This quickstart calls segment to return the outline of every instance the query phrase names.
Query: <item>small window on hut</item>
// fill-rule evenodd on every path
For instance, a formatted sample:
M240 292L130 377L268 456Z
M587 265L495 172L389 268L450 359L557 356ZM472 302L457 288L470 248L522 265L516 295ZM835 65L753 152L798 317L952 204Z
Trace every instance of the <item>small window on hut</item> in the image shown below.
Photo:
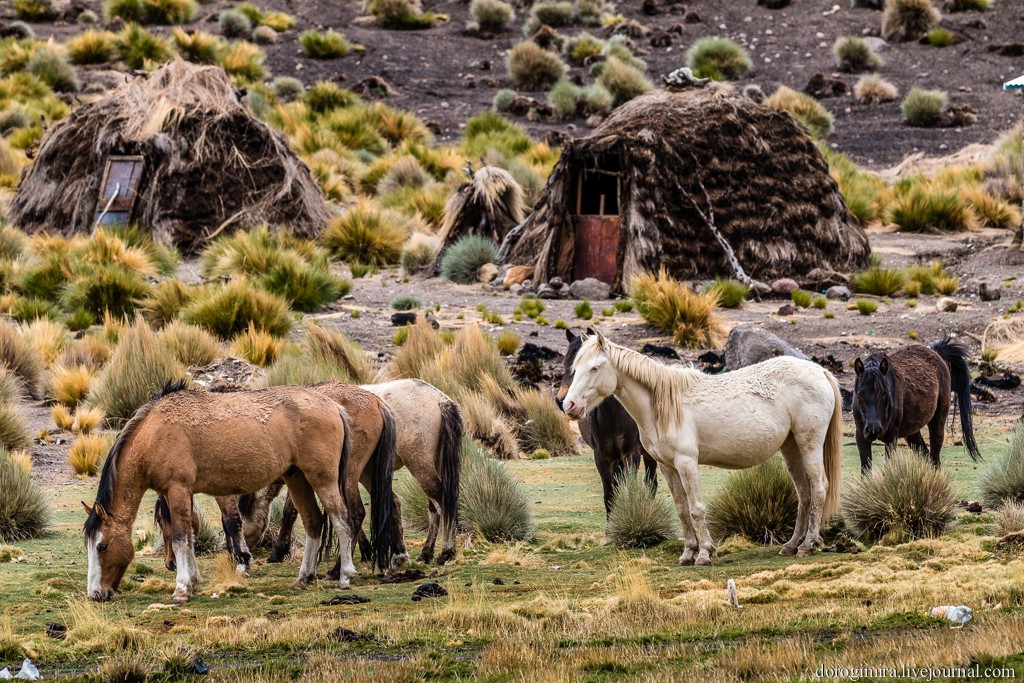
M611 156L605 156L596 160L592 166L585 166L579 170L576 180L576 215L619 215L619 203L620 181L619 166L616 158Z
M100 187L100 192L96 206L95 221L101 225L126 225L132 222L137 193L143 172L143 156L110 156L106 161Z

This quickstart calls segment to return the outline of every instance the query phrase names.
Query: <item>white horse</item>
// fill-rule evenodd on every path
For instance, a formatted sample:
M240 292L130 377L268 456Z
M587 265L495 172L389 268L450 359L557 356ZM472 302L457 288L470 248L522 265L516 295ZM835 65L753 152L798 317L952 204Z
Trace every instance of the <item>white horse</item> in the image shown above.
M692 368L670 367L607 340L599 331L587 337L574 362L575 376L562 406L571 419L580 419L612 393L638 424L642 444L659 464L671 490L683 528L686 547L679 564L710 565L715 546L705 525L705 510L699 487L698 464L739 470L758 465L781 449L800 501L794 533L779 554L809 556L819 539L820 520L838 509L840 484L841 424L841 400L837 381L828 371L811 362L783 356L722 375L706 375Z

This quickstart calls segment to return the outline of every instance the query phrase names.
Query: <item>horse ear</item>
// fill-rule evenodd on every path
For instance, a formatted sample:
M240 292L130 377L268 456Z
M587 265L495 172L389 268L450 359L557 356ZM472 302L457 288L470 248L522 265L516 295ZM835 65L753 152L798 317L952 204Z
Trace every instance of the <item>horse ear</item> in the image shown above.
M880 362L879 369L882 374L887 374L889 369L889 362L887 357L884 357Z
M97 501L94 505L93 509L102 521L106 521L108 514L103 505L98 502Z
M592 327L588 327L586 331L587 335L590 336L598 335L599 333Z
M862 374L864 370L864 366L863 362L861 358L856 358L854 362L854 366L855 372L858 375Z
M83 501L80 501L87 515L90 515L93 511L93 509L87 504Z
M566 328L565 332L567 341L570 343L574 342L576 339L576 337L570 329Z
M598 331L594 331L597 336L600 348L605 349L606 347L606 339L602 332Z

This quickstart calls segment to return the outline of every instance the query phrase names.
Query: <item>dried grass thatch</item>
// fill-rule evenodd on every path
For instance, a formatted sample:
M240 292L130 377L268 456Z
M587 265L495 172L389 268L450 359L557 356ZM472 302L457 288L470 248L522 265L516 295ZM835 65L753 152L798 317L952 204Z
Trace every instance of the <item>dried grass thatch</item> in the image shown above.
M804 275L816 267L846 272L866 266L869 252L868 238L847 208L825 160L804 127L788 115L738 96L726 86L676 91L659 90L643 95L620 107L590 135L567 144L532 215L509 234L498 258L506 263L534 265L538 282L557 276L570 280L574 275L574 218L577 202L577 179L581 170L618 171L621 237L617 258L616 289L633 276L663 266L675 277L707 277L734 274L708 222L720 231L748 275L760 279Z
M445 246L468 234L479 234L500 243L509 231L522 221L525 213L524 193L520 185L508 171L494 166L484 166L472 174L471 180L461 186L448 200L444 208L439 236Z
M250 114L227 75L219 67L201 66L177 60L144 77L135 78L95 103L85 105L47 131L35 160L24 173L10 212L12 221L28 232L47 231L64 233L89 232L93 227L99 189L106 160L111 155L142 155L146 160L135 208L134 221L153 233L160 242L192 253L216 233L267 224L286 224L291 231L305 237L315 236L331 217L329 207L306 165L290 151L283 137Z

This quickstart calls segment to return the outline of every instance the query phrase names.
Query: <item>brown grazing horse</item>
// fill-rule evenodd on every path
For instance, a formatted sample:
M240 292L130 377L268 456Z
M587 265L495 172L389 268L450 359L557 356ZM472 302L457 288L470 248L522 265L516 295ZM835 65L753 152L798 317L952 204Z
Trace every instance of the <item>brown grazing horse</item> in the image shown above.
M628 467L639 468L642 459L644 465L646 480L652 491L657 491L657 464L641 444L637 424L614 396L610 396L579 421L580 432L585 442L593 449L596 466L602 481L606 514L610 514L616 483L622 472ZM564 374L555 400L560 409L574 377L573 364L582 344L582 337L574 335L570 330L566 330L566 337L569 343L564 362Z
M876 352L863 361L859 358L855 360L856 380L853 401L853 410L856 427L856 441L860 456L862 471L870 471L872 462L871 443L876 440L884 442L887 454L894 448L897 440L903 437L912 449L926 456L930 450L919 432L927 425L929 431L931 463L937 468L940 464L940 453L944 437L945 422L949 412L951 390L955 395L960 414L964 443L970 456L977 462L981 458L973 431L970 378L966 349L947 336L928 347L917 345L904 347L889 354Z
M405 466L428 498L428 532L419 560L429 564L433 558L437 538L441 538L441 551L436 564L444 564L455 556L462 441L464 429L463 420L457 404L437 388L421 380L404 379L361 387L385 400L397 418L397 456L394 463L395 471ZM260 537L267 528L270 504L278 492L270 490L257 495L252 511L243 515L246 529L257 526ZM285 504L280 531L274 551L268 561L282 561L290 551L292 526L295 520L295 511L289 500ZM395 558L403 556L405 549L400 513L395 513ZM368 549L360 530L360 545L365 558ZM312 389L317 390L321 385L313 385ZM335 576L335 569L327 576Z
M131 532L144 493L151 488L166 500L171 523L171 543L176 561L177 579L172 601L183 604L200 578L194 554L193 493L200 492L215 496L231 496L252 492L284 477L309 533L296 587L303 588L314 576L332 522L339 535L342 575L338 586L345 589L356 572L352 560L348 517L343 495L350 443L346 414L335 402L303 388L287 387L224 394L185 390L183 382L169 383L152 400L137 411L120 432L106 459L93 506L86 505L85 542L88 558L88 596L96 600L110 600L134 556ZM330 522L325 525L317 496Z
M351 446L346 475L347 486L344 490L353 536L361 533L365 510L358 488L361 482L370 494L371 506L371 535L363 549L365 558L384 571L390 564L402 566L407 560L402 532L399 501L392 491L393 465L395 460L396 436L395 420L388 406L378 396L354 386L332 381L306 387L325 396L340 406L348 417ZM240 572L244 572L252 559L247 546L250 539L243 534L243 517L251 518L257 495L270 496L271 501L284 486L284 481L280 480L262 491L237 497L218 497L227 550L234 558ZM170 528L162 499L157 500L156 520L165 537L165 564L169 570L174 566L173 554L166 540L170 537ZM293 523L298 510L292 504L286 514L291 514ZM279 562L287 556L285 552L269 560Z

